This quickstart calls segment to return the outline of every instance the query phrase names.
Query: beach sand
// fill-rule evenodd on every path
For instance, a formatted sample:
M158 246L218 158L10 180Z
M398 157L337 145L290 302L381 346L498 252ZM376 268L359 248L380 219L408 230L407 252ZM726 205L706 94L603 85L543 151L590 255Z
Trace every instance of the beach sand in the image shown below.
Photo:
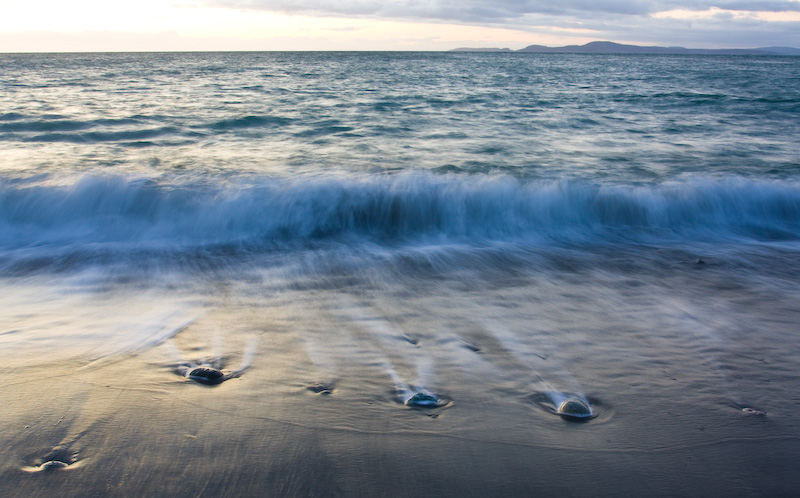
M800 490L798 400L796 302L744 277L752 270L768 275L768 264L737 273L713 261L699 270L684 254L657 255L672 265L668 277L633 268L621 274L606 264L603 271L576 267L556 273L523 272L481 279L455 272L433 273L427 280L413 275L413 289L401 279L375 280L369 271L345 278L341 275L266 285L267 279L232 282L201 300L159 340L122 353L89 355L67 349L38 355L29 349L6 357L0 426L4 457L0 462L2 496L522 496L790 496ZM179 366L205 361L240 375L215 386L203 386L180 375ZM582 395L591 403L597 417L583 423L563 419L553 412L559 393ZM443 409L405 407L403 397L423 388L452 400ZM69 467L39 471L39 465L52 459L69 463Z

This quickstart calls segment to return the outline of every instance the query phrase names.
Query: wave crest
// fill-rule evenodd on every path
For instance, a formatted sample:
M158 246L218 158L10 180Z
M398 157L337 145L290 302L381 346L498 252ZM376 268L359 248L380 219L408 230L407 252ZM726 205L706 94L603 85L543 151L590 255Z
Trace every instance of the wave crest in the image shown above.
M791 181L778 182L740 178L717 179L689 178L679 182L649 186L615 186L568 180L525 182L506 176L468 176L411 173L363 178L307 178L299 179L253 178L219 186L208 182L161 183L157 181L88 175L68 185L21 186L10 182L0 183L0 248L7 250L48 246L111 245L133 249L202 247L212 245L234 245L251 250L314 246L329 240L349 243L368 242L388 245L420 241L482 243L489 241L521 241L581 244L629 242L636 243L731 240L748 241L793 240L800 238L800 183Z

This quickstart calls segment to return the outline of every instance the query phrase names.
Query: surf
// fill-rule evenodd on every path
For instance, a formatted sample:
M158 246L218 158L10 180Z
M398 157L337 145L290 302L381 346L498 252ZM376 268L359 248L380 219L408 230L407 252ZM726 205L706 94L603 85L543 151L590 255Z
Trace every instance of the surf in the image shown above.
M712 241L751 242L797 241L800 237L800 182L759 180L737 177L719 179L694 177L657 185L606 185L576 180L524 181L508 176L484 175L470 176L409 172L401 174L343 178L339 177L285 178L259 177L228 180L191 178L172 181L118 176L89 175L57 183L0 181L0 260L35 254L44 256L68 252L175 252L221 248L234 252L265 252L323 247L338 243L375 244L386 247L419 243L461 243L522 242L543 245L633 243L671 243Z

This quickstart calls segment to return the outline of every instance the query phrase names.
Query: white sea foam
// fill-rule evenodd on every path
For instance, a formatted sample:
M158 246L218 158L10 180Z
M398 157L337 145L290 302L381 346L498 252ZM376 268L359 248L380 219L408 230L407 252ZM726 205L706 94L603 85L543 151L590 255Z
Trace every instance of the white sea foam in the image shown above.
M653 186L606 186L577 181L546 181L524 182L506 176L443 176L420 173L362 178L313 178L290 180L263 178L251 183L164 183L115 177L86 176L67 186L39 185L20 187L0 183L0 204L7 207L0 212L0 271L10 273L79 267L86 264L174 267L178 264L205 265L218 261L250 261L253 255L296 250L377 246L390 249L419 244L484 245L488 243L509 243L540 246L615 244L694 244L711 242L796 244L800 237L800 184L790 181L694 178Z

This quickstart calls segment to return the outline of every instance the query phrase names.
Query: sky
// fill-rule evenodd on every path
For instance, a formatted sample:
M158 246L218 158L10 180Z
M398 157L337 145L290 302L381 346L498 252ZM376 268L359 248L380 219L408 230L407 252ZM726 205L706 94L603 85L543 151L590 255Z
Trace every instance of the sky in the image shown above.
M249 50L448 50L460 47L489 47L519 49L533 44L559 46L603 40L642 45L681 46L692 48L750 48L774 46L800 47L800 0L361 0L71 0L0 0L0 52Z

